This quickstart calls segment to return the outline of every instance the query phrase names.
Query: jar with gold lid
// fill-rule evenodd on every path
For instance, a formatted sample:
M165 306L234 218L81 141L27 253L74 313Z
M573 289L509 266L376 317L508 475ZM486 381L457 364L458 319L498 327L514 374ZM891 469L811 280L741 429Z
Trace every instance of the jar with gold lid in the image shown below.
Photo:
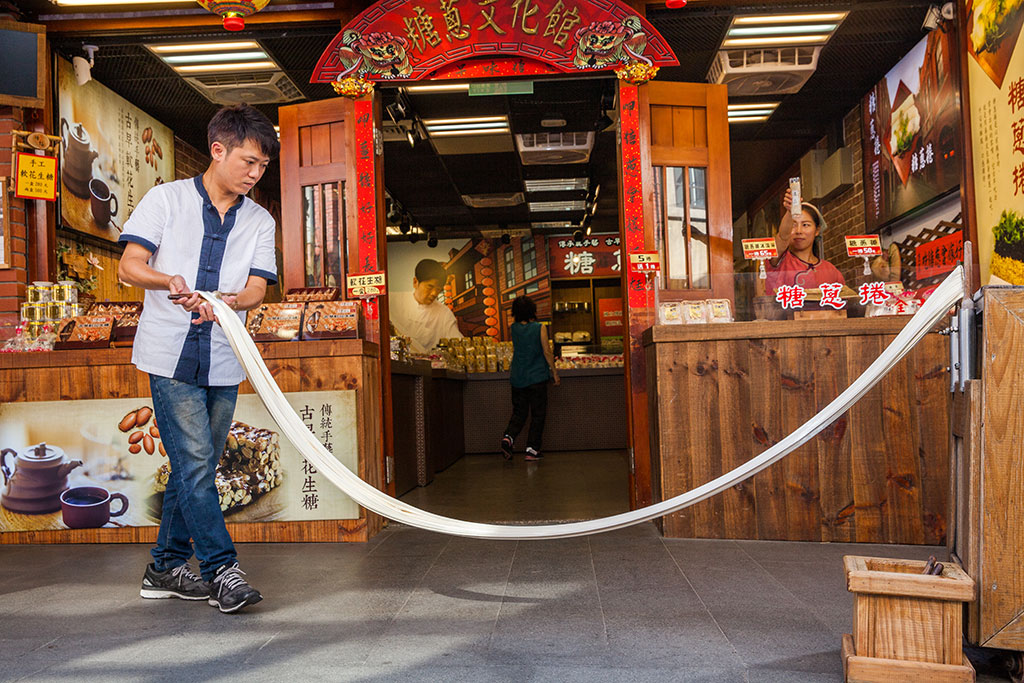
M46 306L46 319L52 321L57 321L61 320L67 316L67 304L61 301L52 301L44 305Z
M25 302L21 304L21 320L24 322L37 322L44 319L46 313L45 309L47 304Z
M48 303L51 299L53 283L47 282L37 281L28 286L27 291L27 301L30 303Z
M53 287L53 293L52 300L62 302L74 304L78 302L78 290L76 282L71 280L58 281Z

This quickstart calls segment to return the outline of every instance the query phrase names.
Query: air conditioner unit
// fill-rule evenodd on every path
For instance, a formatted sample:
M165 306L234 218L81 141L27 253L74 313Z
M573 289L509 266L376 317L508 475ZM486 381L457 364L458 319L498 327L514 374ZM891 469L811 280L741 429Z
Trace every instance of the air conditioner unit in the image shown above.
M584 163L589 160L594 141L594 132L558 132L556 133L528 133L515 135L517 148L523 164L528 165L567 164Z
M800 90L816 69L821 46L721 50L717 54L708 74L708 81L717 84L727 84L730 96L752 96L786 94L794 93Z
M187 82L209 100L215 104L230 105L245 103L250 104L263 104L287 102L305 97L287 75L279 71L268 71L234 74L208 74L183 77Z

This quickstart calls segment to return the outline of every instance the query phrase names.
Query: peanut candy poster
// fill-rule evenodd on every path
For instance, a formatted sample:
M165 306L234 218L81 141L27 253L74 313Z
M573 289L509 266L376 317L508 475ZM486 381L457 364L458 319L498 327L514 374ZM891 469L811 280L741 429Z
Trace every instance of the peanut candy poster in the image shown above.
M107 527L159 525L163 498L170 474L170 466L150 398L0 404L0 446L3 450L3 486L0 490L0 531L57 530L75 526L62 509L61 494L93 498L104 514L86 520L85 526ZM255 394L239 395L233 421L215 478L221 508L228 523L359 518L359 506L335 487L303 457L282 434ZM353 472L358 468L355 391L286 393L289 404L328 450Z
M982 285L997 284L1024 285L1024 49L1021 45L1021 33L1024 22L1024 0L965 0L964 7L967 13L967 51L975 200L975 221L977 226Z

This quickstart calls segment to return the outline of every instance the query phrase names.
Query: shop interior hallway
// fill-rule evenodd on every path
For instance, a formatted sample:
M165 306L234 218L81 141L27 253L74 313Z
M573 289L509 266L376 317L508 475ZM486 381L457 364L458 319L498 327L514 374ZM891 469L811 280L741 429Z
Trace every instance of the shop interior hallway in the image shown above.
M510 461L505 461L500 454L466 455L437 475L430 485L415 488L401 497L401 501L431 512L463 520L492 523L540 523L574 521L603 517L628 511L628 454L621 450L546 453L540 462L526 462L521 451Z

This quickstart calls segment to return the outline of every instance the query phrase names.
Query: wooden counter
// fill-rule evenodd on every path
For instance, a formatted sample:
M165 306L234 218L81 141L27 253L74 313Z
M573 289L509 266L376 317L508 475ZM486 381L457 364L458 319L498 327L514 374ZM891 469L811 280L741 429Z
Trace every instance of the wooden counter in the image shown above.
M380 431L380 388L377 345L359 340L264 343L257 346L283 392L338 390L355 390L356 418L360 477L380 489L382 481ZM149 396L148 376L131 366L131 348L30 353L0 354L0 402L67 401L118 398L144 398ZM359 541L368 539L381 529L382 518L359 507L359 518L294 522L257 522L227 525L234 540L262 542L287 541ZM14 531L0 533L0 543L137 542L152 543L156 538L158 526L37 531ZM241 385L240 393L254 393L247 381Z
M921 544L940 544L945 542L949 477L949 410L948 339L935 333L926 336L874 389L816 438L760 474L707 501L663 519L665 536ZM788 435L843 391L881 352L909 320L908 316L861 319L812 320L653 327L644 334L651 423L652 481L656 501L678 495L740 465Z

